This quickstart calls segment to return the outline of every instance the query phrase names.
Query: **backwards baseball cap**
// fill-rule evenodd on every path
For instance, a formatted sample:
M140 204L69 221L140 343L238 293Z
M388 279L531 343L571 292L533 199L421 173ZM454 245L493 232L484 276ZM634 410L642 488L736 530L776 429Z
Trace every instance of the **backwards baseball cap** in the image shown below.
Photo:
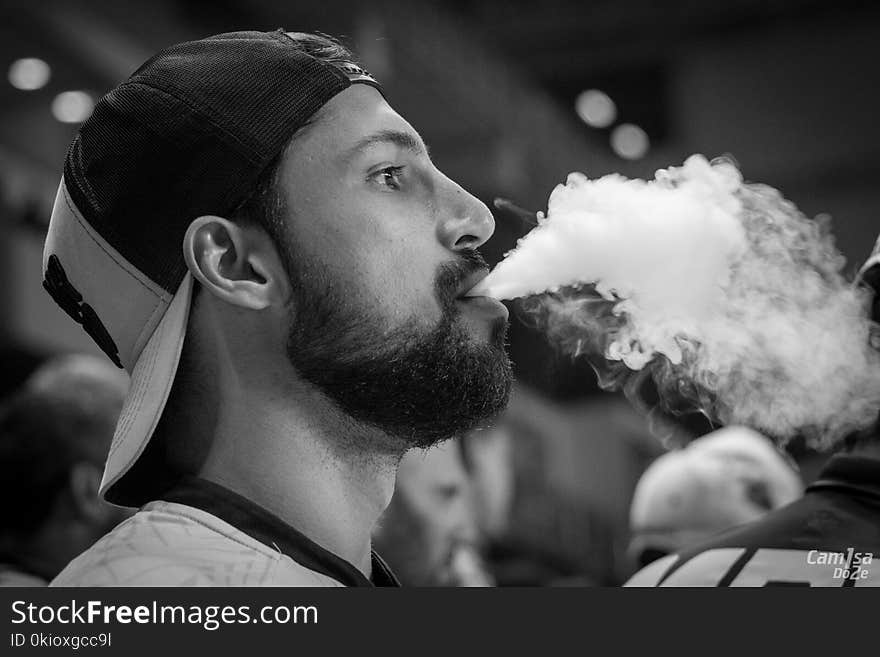
M125 475L142 455L158 423L172 387L186 331L194 283L183 256L183 239L190 221L205 214L228 216L250 196L258 179L298 130L328 101L355 82L378 87L378 83L354 62L321 59L302 43L317 37L278 30L273 32L234 32L176 45L158 53L97 103L90 118L83 124L68 151L43 253L44 286L56 302L87 332L116 365L130 373L131 384L108 455L100 491L109 502L135 506L145 501L136 486L126 485Z

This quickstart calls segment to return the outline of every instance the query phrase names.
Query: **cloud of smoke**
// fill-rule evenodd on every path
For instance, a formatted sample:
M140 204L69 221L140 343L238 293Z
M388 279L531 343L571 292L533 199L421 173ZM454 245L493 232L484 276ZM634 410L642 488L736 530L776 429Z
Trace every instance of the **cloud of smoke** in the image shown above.
M593 181L574 173L551 193L546 216L539 214L539 223L472 293L503 299L525 297L524 308L534 313L551 338L573 354L599 354L606 360L604 385L631 385L650 376L667 406L697 408L720 424L744 424L782 440L801 434L816 446L826 447L845 435L873 424L880 408L880 354L871 347L867 292L847 281L842 272L845 260L836 248L826 222L808 219L771 187L745 183L734 163L723 159L711 162L696 154L679 167L660 170L653 181L631 180L613 174Z

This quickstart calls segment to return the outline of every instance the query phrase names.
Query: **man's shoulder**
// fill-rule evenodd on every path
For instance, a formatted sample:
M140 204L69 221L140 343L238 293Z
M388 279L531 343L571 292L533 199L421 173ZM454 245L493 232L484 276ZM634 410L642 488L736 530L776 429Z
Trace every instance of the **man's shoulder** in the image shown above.
M809 495L794 503L771 513L757 521L722 533L705 543L664 558L647 566L632 577L625 586L699 587L709 586L880 586L880 533L876 529L880 517L853 516L839 501Z
M339 582L305 567L209 513L183 504L155 501L146 505L133 516L120 524L74 560L53 581L50 586L116 586L121 587L156 586L340 586Z

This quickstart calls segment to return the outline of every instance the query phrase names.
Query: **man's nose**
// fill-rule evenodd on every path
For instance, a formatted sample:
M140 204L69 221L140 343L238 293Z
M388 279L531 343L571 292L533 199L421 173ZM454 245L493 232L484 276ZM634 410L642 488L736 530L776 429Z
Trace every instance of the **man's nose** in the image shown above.
M446 248L456 251L477 249L493 235L495 228L494 218L487 206L456 183L447 178L440 209L441 217L437 227L439 239Z

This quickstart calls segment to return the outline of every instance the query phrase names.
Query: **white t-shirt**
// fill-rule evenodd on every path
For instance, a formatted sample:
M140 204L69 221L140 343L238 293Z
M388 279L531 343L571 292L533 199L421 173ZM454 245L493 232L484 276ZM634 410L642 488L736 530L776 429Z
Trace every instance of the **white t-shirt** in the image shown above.
M318 587L341 586L397 585L395 578L377 555L373 554L373 581L369 580L356 568L304 536L272 514L235 493L213 483L190 476L160 501L150 502L74 560L52 581L51 586L108 586L125 587L148 586L309 586Z

